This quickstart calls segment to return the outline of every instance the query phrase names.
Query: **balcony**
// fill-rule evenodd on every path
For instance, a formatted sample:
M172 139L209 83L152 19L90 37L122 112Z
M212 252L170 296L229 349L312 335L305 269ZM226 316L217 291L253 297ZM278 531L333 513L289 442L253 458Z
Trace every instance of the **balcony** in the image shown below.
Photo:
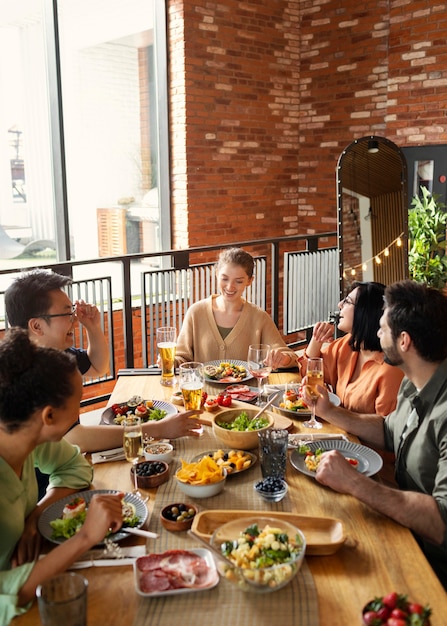
M191 304L216 292L215 261L221 249L227 245L202 247L161 252L133 254L44 265L56 272L72 276L73 282L69 294L73 301L80 298L97 305L100 311L102 327L109 343L110 371L106 376L96 379L84 378L84 395L82 406L102 403L109 398L119 368L149 368L156 362L155 328L161 325L174 325L180 328L185 312ZM290 347L299 348L307 343L313 326L319 320L329 318L340 298L339 258L336 246L337 233L329 232L316 235L282 237L269 240L250 240L233 243L249 252L255 257L255 279L245 295L247 299L268 311L277 325L285 341ZM4 306L4 292L18 270L0 271L0 315L4 331L8 326ZM74 342L77 347L86 347L85 331L79 326Z

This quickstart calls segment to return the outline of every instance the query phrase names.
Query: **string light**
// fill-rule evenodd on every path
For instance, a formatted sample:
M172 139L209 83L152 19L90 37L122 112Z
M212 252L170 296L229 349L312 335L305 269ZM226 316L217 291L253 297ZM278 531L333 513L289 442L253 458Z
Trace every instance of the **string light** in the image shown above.
M343 272L343 278L346 278L346 273L349 272L351 276L355 276L357 269L361 268L363 272L367 271L368 265L374 261L379 266L382 262L382 257L389 257L390 253L390 248L394 245L397 247L403 247L402 238L405 233L401 233L401 234L382 250L372 257L356 265L345 268Z

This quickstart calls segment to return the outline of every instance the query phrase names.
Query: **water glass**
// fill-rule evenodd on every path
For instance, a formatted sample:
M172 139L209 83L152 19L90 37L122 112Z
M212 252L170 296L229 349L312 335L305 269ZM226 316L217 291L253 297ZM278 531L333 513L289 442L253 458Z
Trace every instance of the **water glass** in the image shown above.
M43 626L86 626L87 622L87 595L88 581L82 576L76 573L70 572L66 572L52 578L38 586L36 592L40 616Z
M268 429L258 433L259 445L259 456L261 467L262 476L265 477L269 476L284 479L286 470L287 453L288 445L288 431L284 429Z
M162 374L160 384L167 386L174 386L176 382L175 379L175 364L176 342L176 336L177 332L176 327L167 327L160 327L156 329L156 340L161 362Z

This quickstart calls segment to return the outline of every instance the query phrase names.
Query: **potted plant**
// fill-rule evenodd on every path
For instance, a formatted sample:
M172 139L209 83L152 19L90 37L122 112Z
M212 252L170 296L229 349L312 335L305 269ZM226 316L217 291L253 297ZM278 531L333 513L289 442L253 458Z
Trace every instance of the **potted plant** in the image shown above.
M429 286L444 290L447 279L446 234L447 215L444 204L438 201L439 196L431 194L426 187L421 186L421 197L414 195L409 212L409 277L418 282L426 282Z

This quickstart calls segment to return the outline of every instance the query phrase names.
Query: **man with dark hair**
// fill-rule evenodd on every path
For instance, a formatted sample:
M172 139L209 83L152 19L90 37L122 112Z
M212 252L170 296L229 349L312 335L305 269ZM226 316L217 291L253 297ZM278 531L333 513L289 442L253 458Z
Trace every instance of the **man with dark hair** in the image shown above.
M385 304L378 334L387 363L402 368L405 375L400 388L396 410L387 417L354 413L343 408L331 406L324 386L317 387L321 395L317 403L317 413L325 420L380 448L394 452L396 456L395 473L398 489L384 485L360 473L348 463L338 451L331 451L323 454L316 473L316 480L341 493L349 494L412 530L427 558L447 590L447 301L442 292L411 281L403 281L387 287L384 298Z
M70 278L45 269L38 269L23 273L16 278L5 292L6 315L10 326L18 326L28 330L29 337L38 345L67 351L75 355L80 373L89 376L100 376L106 372L109 364L108 345L100 324L100 315L97 307L78 300L73 304L64 289L72 282ZM77 424L65 436L71 443L79 445L83 452L92 452L122 446L122 426L85 425ZM155 438L174 438L187 435L200 436L194 431L200 427L200 423L190 418L199 412L187 412L167 417L163 420L145 423L142 428L146 434ZM86 350L73 347L74 326L79 321L86 329L88 343Z

